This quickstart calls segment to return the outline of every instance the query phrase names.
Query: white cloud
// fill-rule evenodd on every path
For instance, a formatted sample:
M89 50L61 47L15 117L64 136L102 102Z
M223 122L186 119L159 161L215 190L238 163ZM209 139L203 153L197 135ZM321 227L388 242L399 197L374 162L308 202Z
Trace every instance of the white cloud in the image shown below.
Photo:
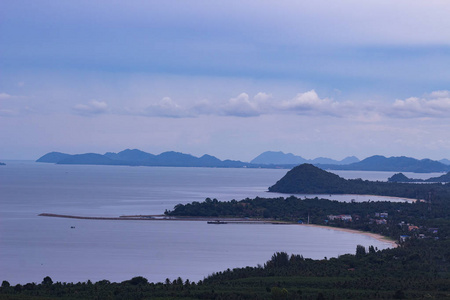
M306 92L297 94L293 99L285 101L282 102L280 106L282 109L293 110L311 110L311 109L323 106L327 101L328 103L327 99L322 100L318 97L317 93L313 90Z
M344 110L340 110L341 107L347 111L349 105L343 106L336 102L331 99L325 98L321 99L318 95L313 89L309 91L304 93L300 93L296 95L293 99L284 101L279 105L279 108L284 111L289 111L294 112L300 114L312 114L316 115L318 114L333 115L338 116L342 114Z
M387 113L388 115L393 117L408 118L434 117L443 118L450 118L450 91L435 91L421 98L417 97L411 97L404 100L397 99Z
M242 93L235 98L231 98L226 104L222 106L221 113L224 115L232 116L245 117L259 116L261 113L258 102L254 98L252 101L247 93Z
M86 115L95 114L100 114L104 113L108 111L108 107L107 103L102 101L93 100L87 104L78 104L73 107L73 108L77 113Z
M265 103L271 100L273 95L262 92L258 92L254 97L255 100L260 103Z
M429 94L428 97L433 98L450 98L450 91L446 90L442 90L438 91L434 91Z
M187 110L175 102L169 97L163 97L158 103L154 103L148 106L145 110L145 115L149 116L166 117L173 118L192 117L192 114Z

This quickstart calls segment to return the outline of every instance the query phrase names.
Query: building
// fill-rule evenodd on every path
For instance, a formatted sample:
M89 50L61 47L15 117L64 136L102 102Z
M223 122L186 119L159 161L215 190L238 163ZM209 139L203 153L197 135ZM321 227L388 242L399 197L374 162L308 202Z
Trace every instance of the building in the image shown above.
M350 215L329 215L327 216L329 220L339 220L351 222L352 220L352 216Z

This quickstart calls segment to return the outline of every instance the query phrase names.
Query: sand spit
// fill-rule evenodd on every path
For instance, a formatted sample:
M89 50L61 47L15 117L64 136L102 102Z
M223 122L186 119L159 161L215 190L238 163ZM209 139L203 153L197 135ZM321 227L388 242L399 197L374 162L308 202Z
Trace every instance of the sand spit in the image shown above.
M273 220L244 218L231 218L191 217L175 217L163 215L133 215L114 217L103 217L83 216L67 215L47 213L42 213L38 216L64 218L78 219L93 220L115 220L128 221L132 220L147 221L205 221L214 224L262 224L285 225L307 226L331 230L335 230L340 231L357 234L362 234L386 243L390 243L393 248L398 246L397 242L387 237L378 234L356 230L322 225L308 224L300 224Z
M218 224L260 224L271 224L290 225L294 223L274 220L261 219L243 218L228 218L206 217L177 217L162 215L133 215L114 217L105 217L85 216L67 215L47 213L42 213L38 216L50 217L65 218L77 219L94 220L122 220L159 221L199 221L214 222L218 222Z

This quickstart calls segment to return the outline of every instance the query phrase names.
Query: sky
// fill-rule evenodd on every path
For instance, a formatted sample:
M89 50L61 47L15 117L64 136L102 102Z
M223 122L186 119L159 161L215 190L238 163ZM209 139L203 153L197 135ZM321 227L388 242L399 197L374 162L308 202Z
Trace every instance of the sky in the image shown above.
M0 5L0 159L36 159L48 152L57 151L71 154L117 152L129 148L156 154L166 151L176 151L200 156L206 153L222 159L249 161L264 151L282 151L307 158L326 157L338 159L354 155L361 159L376 155L439 159L450 158L450 15L450 1L416 0L268 1L262 0L166 1L107 1L1 0Z

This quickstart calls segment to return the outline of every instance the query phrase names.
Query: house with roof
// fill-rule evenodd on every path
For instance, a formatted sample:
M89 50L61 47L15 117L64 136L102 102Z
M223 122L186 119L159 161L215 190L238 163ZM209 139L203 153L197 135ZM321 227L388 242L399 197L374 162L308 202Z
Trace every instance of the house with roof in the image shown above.
M340 220L350 222L352 221L352 216L350 215L346 215L343 214L339 215L329 215L327 216L329 220Z

